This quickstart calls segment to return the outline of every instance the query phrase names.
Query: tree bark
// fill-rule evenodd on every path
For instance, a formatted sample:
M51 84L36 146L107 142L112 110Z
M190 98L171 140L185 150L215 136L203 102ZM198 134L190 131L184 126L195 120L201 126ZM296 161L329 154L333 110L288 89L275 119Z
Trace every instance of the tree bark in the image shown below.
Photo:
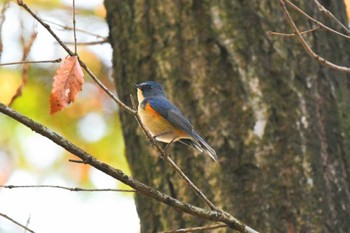
M155 0L126 1L122 0L105 0L113 54L114 76L120 98L129 103L129 94L137 95L132 84L147 80L155 80L163 84L169 98L190 119L196 130L217 152L219 159L218 163L212 162L209 157L181 144L172 145L169 151L175 161L199 188L218 206L261 232L347 232L350 228L350 124L349 79L348 75L326 68L310 58L295 38L275 37L267 36L266 31L292 32L284 17L278 1L262 0L245 1ZM127 157L134 177L170 195L195 205L205 207L203 203L193 192L157 154L130 115L121 112ZM140 195L136 195L136 203L143 233L203 225L209 223L182 213ZM349 66L349 46L345 40L324 31L304 35L307 40L317 53L336 63ZM329 18L323 17L311 0L292 1L313 16L329 25L334 26ZM347 24L344 3L340 0L321 2L343 22ZM294 11L292 16L302 31L309 29L312 25ZM227 228L216 232L230 232Z

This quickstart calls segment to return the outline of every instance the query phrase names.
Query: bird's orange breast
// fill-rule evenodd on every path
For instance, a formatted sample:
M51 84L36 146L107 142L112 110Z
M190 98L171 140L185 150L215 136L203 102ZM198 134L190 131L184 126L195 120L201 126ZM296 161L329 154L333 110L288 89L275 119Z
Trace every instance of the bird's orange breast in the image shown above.
M154 118L158 118L163 117L154 109L153 108L149 103L148 101L145 105L144 111L152 117Z
M169 142L176 138L175 141L181 138L188 138L188 134L177 128L155 110L149 103L150 102L146 102L141 108L139 105L139 113L141 120L145 126L150 132L152 136L156 136L158 141Z

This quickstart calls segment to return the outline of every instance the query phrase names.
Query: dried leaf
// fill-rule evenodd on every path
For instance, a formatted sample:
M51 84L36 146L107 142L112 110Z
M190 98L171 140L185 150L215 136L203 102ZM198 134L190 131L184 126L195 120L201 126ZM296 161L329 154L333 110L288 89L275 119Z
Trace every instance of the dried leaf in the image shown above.
M70 103L74 101L78 94L82 90L82 86L84 82L83 76L84 75L80 66L77 56L72 56L66 58L63 63L56 72L54 79L52 90L50 98L50 114L53 114L67 107Z

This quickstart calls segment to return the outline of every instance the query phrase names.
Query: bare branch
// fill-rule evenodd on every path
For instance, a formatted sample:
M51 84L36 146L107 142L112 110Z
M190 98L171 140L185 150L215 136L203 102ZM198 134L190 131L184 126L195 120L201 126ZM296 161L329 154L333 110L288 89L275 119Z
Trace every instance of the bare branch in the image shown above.
M317 25L324 29L329 31L337 35L350 39L350 36L346 35L335 30L327 26L310 16L298 7L288 0L282 0L283 4L288 4L290 6L302 15L313 22Z
M28 57L33 44L37 37L37 33L34 28L29 40L26 43L23 33L23 20L21 20L21 24L22 30L21 38L23 49L22 61L28 60L27 59ZM22 94L23 89L27 83L28 79L28 74L30 66L30 63L24 63L22 67L22 81L18 88L17 87L16 93L12 97L8 105L11 106L17 98L21 96Z
M59 63L63 60L60 58L52 60L31 61L22 61L12 62L4 63L0 63L0 66L17 65L28 64L28 63L32 64L43 63Z
M43 21L51 24L57 26L57 29L60 30L59 28L62 28L64 30L73 30L73 27L68 26L66 25L62 25L51 21L46 19L40 19ZM75 29L78 33L79 32L92 36L102 39L105 39L106 37L90 32L82 29L77 28Z
M221 228L227 227L227 225L223 224L217 224L215 225L210 225L198 227L186 228L173 230L158 232L161 233L181 233L194 232L206 230L211 230Z
M2 35L2 31L3 25L5 21L5 11L8 9L9 5L10 0L9 2L9 0L5 0L2 6L0 18L0 56L1 58L1 54L3 50Z
M135 111L137 111L137 107L136 102L132 94L130 94L130 96L129 96L131 101L132 107Z
M125 110L129 113L133 115L136 115L136 111L133 110L128 106L124 103L110 91L109 92L108 88L104 85L102 83L93 73L80 58L78 55L78 59L82 68L87 72L90 76L98 85L101 89L105 91L105 93L111 97L121 108Z
M34 28L28 41L26 42L23 34L21 34L21 38L23 49L22 61L28 60L27 59L28 57L31 49L35 40L36 40L38 33Z
M165 158L165 159L171 167L175 168L174 169L185 181L194 191L212 210L216 210L221 211L211 202L197 186L188 178L176 164L167 154ZM166 154L166 153L167 152L163 153Z
M75 8L76 10L75 5L75 0L73 0L73 27L74 43L74 53L77 54L77 45L76 30L76 15Z
M103 44L108 42L108 38L104 38L104 39L96 41L84 42L76 42L78 43L70 42L66 42L64 43L70 45L75 44L81 46L85 46L98 45Z
M31 216L29 214L27 221L26 220L26 225L25 225L27 228L30 222ZM23 232L26 233L26 230Z
M344 30L349 34L350 34L350 30L342 23L341 23L339 19L338 19L328 10L321 4L317 1L319 0L314 0L315 3L318 7L320 12L324 13L324 14L332 19Z
M72 188L63 186L53 185L0 185L0 188L14 189L15 188L53 188L62 189L70 191L83 192L136 192L136 190L118 189L111 189L107 188L103 189L82 188L78 187Z
M83 164L87 164L87 162L86 161L71 159L70 159L67 161L74 163Z
M17 225L29 232L34 233L35 233L34 231L30 229L26 226L20 223L6 215L2 213L0 213L0 217L1 216L7 219Z
M300 33L298 29L290 15L288 10L286 6L286 3L294 5L287 0L280 0L281 5L284 13L297 38L309 55L318 62L331 68L337 70L344 72L350 73L350 68L342 66L337 65L325 59L314 52L307 43ZM298 7L297 9L301 11Z
M269 36L277 36L292 37L296 36L296 34L292 33L286 34L288 33L282 33L278 32L268 31L266 34ZM304 31L300 32L301 35L316 31L316 30L320 29L320 26L317 26L317 27Z
M54 38L61 46L70 56L73 56L74 54L60 39L52 30L50 26L42 21L27 5L22 1L24 0L17 0L18 5L22 7L23 8L45 28Z
M112 167L105 163L101 162L94 157L61 136L46 127L19 113L1 103L0 104L0 112L12 118L54 142L56 144L62 147L90 165L95 168L131 187L138 191L141 194L152 198L185 213L201 218L225 223L227 226L240 232L256 233L256 231L252 229L228 213L221 211L215 211L207 210L179 201L179 200L160 192L130 177L118 169Z

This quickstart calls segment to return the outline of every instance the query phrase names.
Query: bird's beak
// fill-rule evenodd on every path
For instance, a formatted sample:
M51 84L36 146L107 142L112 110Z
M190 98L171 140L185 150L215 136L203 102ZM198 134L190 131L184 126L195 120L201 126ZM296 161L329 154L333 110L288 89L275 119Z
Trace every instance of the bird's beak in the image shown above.
M133 84L134 87L138 89L140 88L140 85L138 84Z

